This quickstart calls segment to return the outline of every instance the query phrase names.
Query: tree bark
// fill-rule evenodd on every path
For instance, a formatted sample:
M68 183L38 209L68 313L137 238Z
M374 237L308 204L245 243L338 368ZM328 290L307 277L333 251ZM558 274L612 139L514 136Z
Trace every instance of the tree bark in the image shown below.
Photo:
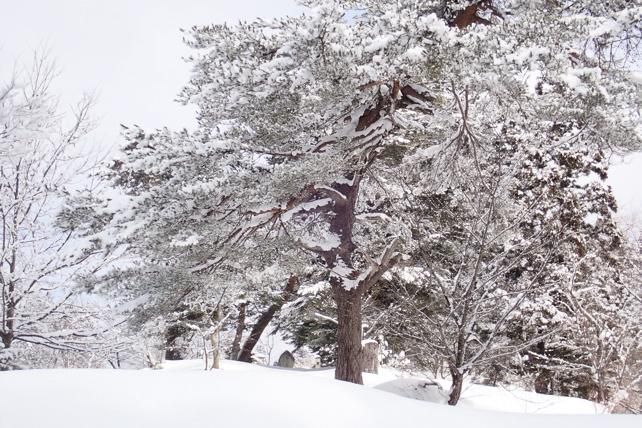
M464 375L456 368L451 368L450 371L452 380L450 396L449 395L448 405L455 406L458 402L461 396L463 384Z
M359 384L363 384L362 374L361 337L362 321L361 302L361 293L355 289L348 291L339 285L333 287L338 311L336 368L335 371L335 379Z
M271 305L259 318L245 342L238 357L238 361L252 363L252 352L259 340L263 332L275 315L282 307L287 302L295 296L299 286L299 278L295 275L291 275L283 292L278 301Z
M231 360L238 360L241 347L241 343L242 337L245 327L245 320L247 303L244 302L239 305L239 313L237 322L237 326L234 339L231 350Z

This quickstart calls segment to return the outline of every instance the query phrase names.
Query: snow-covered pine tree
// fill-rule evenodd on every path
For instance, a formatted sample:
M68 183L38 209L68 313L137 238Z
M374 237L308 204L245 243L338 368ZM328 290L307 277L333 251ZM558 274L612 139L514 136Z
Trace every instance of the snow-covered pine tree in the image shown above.
M189 32L188 42L195 50L192 77L181 98L198 106L199 131L193 136L178 134L165 146L180 153L181 162L157 157L156 148L142 148L136 166L145 165L152 172L149 179L176 185L177 190L163 207L162 199L148 198L166 225L159 229L167 233L197 234L205 246L188 256L198 264L185 263L182 268L200 276L250 262L248 256L269 248L276 261L283 250L309 253L326 273L338 310L336 378L360 383L361 315L362 296L416 244L405 218L385 216L385 205L401 201L405 190L395 180L412 156L423 161L462 140L474 151L502 138L532 147L550 147L552 133L562 126L570 129L562 138L587 147L638 146L640 138L634 86L626 71L628 52L617 49L616 40L634 41L639 35L640 6L615 1L606 5L596 1L569 2L477 1L307 1L309 12L303 16L228 25L196 27ZM172 223L175 207L182 204L202 231ZM453 171L435 169L430 172L435 181ZM144 198L139 200L138 212L151 217ZM197 189L198 199L185 198L186 189ZM145 145L145 138L138 138L135 143Z
M360 355L361 345L361 300L363 295L400 257L399 249L405 231L400 222L384 220L384 227L374 229L367 226L368 222L380 221L378 213L368 206L367 187L376 186L376 178L368 175L371 167L383 152L402 143L401 138L389 136L401 121L414 129L421 126L422 119L431 115L433 98L428 89L405 77L418 65L407 46L390 46L391 37L380 34L377 26L390 29L397 23L388 21L392 16L368 14L353 22L346 18L346 6L337 2L327 2L314 8L312 15L269 22L258 21L233 28L221 25L192 30L192 45L205 51L195 62L195 73L184 93L185 98L198 103L200 125L218 138L226 137L234 141L236 153L263 157L268 174L263 173L255 188L243 190L242 195L230 194L227 204L248 220L230 235L229 244L242 245L250 235L286 236L315 257L326 270L338 309L336 378L361 383ZM406 23L438 38L448 31L445 23L433 15L417 23ZM430 43L437 56L442 54L437 43ZM443 126L437 126L434 133L443 132Z
M552 253L552 260L539 284L543 290L532 298L513 322L517 324L513 333L518 341L543 333L551 334L526 351L526 366L533 364L540 369L535 384L539 392L557 392L605 401L603 394L594 397L592 392L596 385L591 382L591 374L586 372L588 355L576 346L582 335L577 329L582 322L577 317L585 306L584 314L592 313L597 317L606 316L607 306L587 303L605 292L614 307L623 304L624 292L620 278L624 268L623 240L614 221L615 203L609 188L605 183L607 164L600 149L586 144L580 138L569 144L560 136L570 131L566 126L551 130L550 144L531 149L520 165L519 183L515 189L517 198L537 203L537 208L522 224L528 236L546 228L552 232L546 246ZM529 263L524 263L523 269L528 269ZM565 390L557 390L562 384Z
M165 129L147 134L137 126L123 128L124 141L120 153L103 173L112 185L102 193L102 203L93 206L94 213L111 217L110 224L96 235L114 252L123 255L126 265L92 281L117 299L139 302L133 308L133 325L151 327L149 334L160 334L155 325L161 319L165 330L162 348L170 352L169 358L187 358L193 350L200 352L201 344L191 343L207 333L214 323L209 315L194 320L195 314L210 314L216 310L222 316L224 333L222 344L227 344L228 336L237 335L231 357L250 361L256 340L292 293L285 286L293 274L304 277L310 271L308 258L286 239L274 240L260 247L248 244L244 247L228 248L226 255L230 261L212 274L202 267L202 262L216 254L235 226L235 212L222 205L225 191L231 189L227 175L242 182L250 172L259 173L262 167L254 157L234 154L224 141L208 142L198 134L173 133ZM243 326L233 326L240 305L244 305ZM230 224L218 220L232 216ZM245 330L251 331L241 344ZM240 188L254 185L248 181Z

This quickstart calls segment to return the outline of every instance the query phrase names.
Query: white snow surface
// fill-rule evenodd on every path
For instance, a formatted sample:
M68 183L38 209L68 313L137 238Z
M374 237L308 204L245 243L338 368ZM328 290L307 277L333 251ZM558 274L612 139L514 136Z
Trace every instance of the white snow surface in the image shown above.
M312 428L369 427L373 428L438 426L483 428L490 427L550 428L580 426L587 428L608 426L614 428L639 426L640 417L623 415L550 415L526 414L481 410L469 407L484 407L491 401L493 408L509 407L517 399L526 403L537 394L529 393L522 396L499 393L497 388L483 387L465 391L461 406L453 407L419 400L441 401L443 397L436 388L419 379L399 379L391 374L365 375L366 387L332 380L332 370L291 370L224 361L221 370L204 371L201 360L166 363L163 370L88 370L70 369L17 371L0 373L0 428L140 428L213 427ZM597 408L587 401L548 396L551 403L560 403L559 411L586 412ZM529 410L524 403L522 411Z

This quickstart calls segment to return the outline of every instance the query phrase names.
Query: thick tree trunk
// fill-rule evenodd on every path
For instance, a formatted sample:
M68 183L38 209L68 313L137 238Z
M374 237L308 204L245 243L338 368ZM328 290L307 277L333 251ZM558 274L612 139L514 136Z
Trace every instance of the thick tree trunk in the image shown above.
M347 291L342 286L334 286L335 300L337 304L338 313L337 338L337 348L335 378L339 380L350 382L358 384L363 384L362 374L361 337L362 322L361 303L361 293L356 290Z
M238 360L240 351L242 337L245 327L245 320L247 303L241 303L239 306L239 313L237 321L237 326L231 350L231 356L230 356L232 360Z
M450 371L452 380L450 396L449 397L448 404L452 406L456 405L460 399L463 385L464 375L456 368L451 368Z
M292 274L283 292L278 301L273 304L261 315L259 319L253 327L249 336L246 340L242 348L237 361L248 362L252 362L252 352L259 340L263 332L275 315L282 307L287 302L295 296L298 289L299 283L298 277Z

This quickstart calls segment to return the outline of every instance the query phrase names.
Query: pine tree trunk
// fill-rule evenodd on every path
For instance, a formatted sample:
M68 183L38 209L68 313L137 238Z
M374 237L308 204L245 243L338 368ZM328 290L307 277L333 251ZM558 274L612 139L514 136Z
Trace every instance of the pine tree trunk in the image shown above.
M270 306L260 317L254 326L248 338L247 338L239 355L238 361L252 363L252 352L259 340L263 332L275 315L277 311L279 311L283 305L295 296L299 286L298 276L292 275L289 280L279 300Z
M237 326L234 339L231 350L231 360L238 360L239 356L242 337L245 327L245 319L247 303L241 303L239 306L239 313L237 322Z
M361 353L361 331L362 327L361 300L361 293L355 290L348 291L339 286L333 286L338 311L337 340L337 348L335 378L339 380L350 382L358 384L363 384L362 374Z
M253 327L249 336L244 343L242 348L239 354L238 361L252 363L252 353L262 334L267 327L281 305L273 304L263 313Z

